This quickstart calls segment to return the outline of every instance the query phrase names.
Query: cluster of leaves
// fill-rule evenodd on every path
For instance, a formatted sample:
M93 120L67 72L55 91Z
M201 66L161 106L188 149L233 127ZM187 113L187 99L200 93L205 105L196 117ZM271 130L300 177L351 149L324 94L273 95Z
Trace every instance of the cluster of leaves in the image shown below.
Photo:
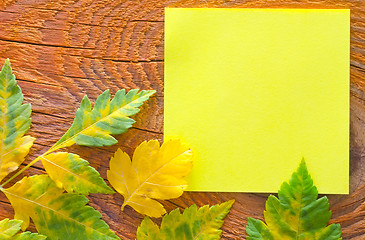
M101 218L101 214L91 207L87 206L88 200L86 196L90 193L113 193L114 191L106 184L97 171L78 155L58 150L68 147L74 144L86 146L109 146L118 142L112 135L124 133L135 121L129 117L139 112L139 107L156 91L147 91L135 89L127 93L123 90L118 91L112 100L109 91L103 92L97 99L93 108L87 96L82 99L80 107L70 128L52 147L10 178L1 186L1 190L7 196L15 211L15 218L22 221L21 225L23 230L27 229L31 217L39 233L51 239L119 239L115 234ZM23 161L35 139L24 135L30 126L30 117L31 111L30 104L23 104L23 96L12 72L9 60L6 61L0 73L0 119L1 142L0 161L0 175L1 179L18 168ZM9 188L3 187L26 169L39 160L42 162L47 174L25 177Z
M128 92L120 89L111 100L109 91L105 91L97 99L93 108L87 96L83 98L72 125L59 141L43 154L39 156L1 185L0 190L7 196L15 211L15 220L4 219L0 224L0 239L32 240L45 239L99 239L104 240L119 239L116 235L102 219L100 213L88 205L87 194L92 193L110 194L115 192L104 181L96 170L85 160L76 154L59 150L75 144L86 146L109 146L118 142L112 135L123 133L129 129L135 121L129 117L139 112L139 108L155 91L140 91L136 89ZM233 205L234 200L211 206L206 205L198 209L196 205L190 206L182 214L178 208L165 215L166 211L161 203L155 200L163 200L180 197L187 185L184 177L189 174L192 167L192 151L178 140L170 140L160 145L156 139L140 144L136 149L132 159L119 148L111 159L107 177L110 183L124 198L123 208L128 205L143 215L147 215L137 230L137 240L220 239L223 221ZM277 197L270 195L266 203L266 209L264 213L266 224L262 221L249 218L246 230L248 235L247 240L311 239L320 240L341 240L341 230L338 224L327 225L331 215L327 198L323 197L317 200L318 193L303 161L289 182L282 185ZM8 59L0 72L0 138L0 181L4 179L9 173L15 171L23 161L35 139L29 136L24 136L30 126L31 109L29 104L23 104L23 96L20 88L17 84ZM47 174L25 177L9 188L3 187L37 161L41 161ZM31 218L40 234L27 232L18 233L21 227L23 231L29 226ZM157 226L149 217L162 217L161 227Z

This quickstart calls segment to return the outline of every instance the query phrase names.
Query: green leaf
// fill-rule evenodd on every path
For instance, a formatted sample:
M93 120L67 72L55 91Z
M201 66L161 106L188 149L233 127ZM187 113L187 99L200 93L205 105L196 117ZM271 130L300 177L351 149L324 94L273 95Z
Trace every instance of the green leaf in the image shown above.
M248 236L247 240L292 240L337 240L341 239L341 229L339 224L335 224L327 225L331 217L331 211L329 211L329 206L328 199L324 197L318 199L318 189L313 185L313 181L309 174L304 159L295 173L293 173L290 181L283 183L278 193L278 198L272 195L270 195L266 203L266 210L264 213L266 224L261 221L250 218L248 220L248 225L246 229Z
M126 94L124 89L118 91L112 100L110 100L110 94L108 89L98 97L93 108L92 108L91 103L87 96L83 97L80 107L77 111L73 124L67 132L63 136L50 150L51 151L70 146L74 144L89 146L109 146L118 142L111 134L120 134L126 132L132 125L135 121L128 117L139 112L138 106L139 108L155 91L153 90L147 91L135 89L131 90Z
M89 166L89 162L81 158L78 155L65 152L58 152L60 153L50 154L42 157L42 162L45 169L48 174L52 180L54 180L58 187L65 189L69 193L75 192L87 195L90 193L104 193L109 194L114 192L104 181L99 174L93 167Z
M33 233L26 231L28 232L24 232L20 234L15 235L11 240L40 240L47 239L47 237L46 236L35 233Z
M106 240L119 239L109 228L107 224L101 219L101 214L90 206L86 206L88 199L83 195L71 193L63 193L63 190L57 187L55 183L46 175L38 175L30 177L26 177L8 189L2 189L10 201L15 211L15 218L23 221L22 229L25 230L28 226L31 217L39 233L46 235L51 240L56 240L60 239L65 240L85 239L92 240Z
M0 222L0 239L9 239L15 235L20 229L21 227L22 221L18 220L10 220L7 218L1 221Z
M30 126L31 122L30 116L31 112L30 104L23 104L23 95L19 86L18 86L11 68L10 61L7 59L0 73L0 153L0 181L11 172L16 170L23 161L33 143L35 138L28 136L24 136Z
M46 236L40 235L36 233L26 232L18 234L17 234L21 228L22 222L21 220L10 220L7 218L1 221L0 222L0 240L39 240L46 239Z
M149 217L145 217L137 231L137 240L185 240L190 239L203 240L208 239L212 240L219 239L222 231L220 229L224 222L223 220L229 212L235 200L231 200L221 204L212 206L210 209L208 205L203 206L198 210L195 204L184 210L183 215L178 208L163 217L160 230L158 227Z

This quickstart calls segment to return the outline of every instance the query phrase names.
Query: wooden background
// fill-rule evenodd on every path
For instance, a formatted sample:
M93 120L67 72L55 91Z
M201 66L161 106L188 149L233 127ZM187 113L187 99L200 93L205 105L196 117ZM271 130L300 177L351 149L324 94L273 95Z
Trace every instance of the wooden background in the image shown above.
M351 8L351 148L350 195L337 195L329 196L334 222L342 225L344 239L365 239L365 70L365 0L359 0L280 0L232 1L228 0L204 1L193 0L177 1L143 0L0 0L0 60L1 66L6 58L10 58L19 84L22 87L26 102L32 103L32 127L29 134L37 138L26 163L45 151L63 135L70 125L83 95L87 94L93 101L103 90L110 89L113 94L120 88L156 89L157 93L135 118L138 122L127 133L117 137L119 143L115 146L103 148L73 147L69 150L79 154L86 159L106 178L109 159L118 147L132 154L136 146L144 140L155 139L163 140L163 112L164 18L164 7L236 7L309 8ZM231 199L237 200L223 227L223 239L245 239L245 228L248 216L262 219L264 206L267 195L261 194L227 193L184 193L182 197L164 203L168 211L178 207L183 208L195 203L199 206L206 204L214 204ZM95 194L90 196L90 205L102 212L103 218L122 239L134 239L137 228L143 217L128 207L122 213L120 208L123 199L119 194L109 195ZM0 218L13 217L13 211L6 198L1 192L0 199ZM43 168L39 162L26 173L30 175L43 172Z

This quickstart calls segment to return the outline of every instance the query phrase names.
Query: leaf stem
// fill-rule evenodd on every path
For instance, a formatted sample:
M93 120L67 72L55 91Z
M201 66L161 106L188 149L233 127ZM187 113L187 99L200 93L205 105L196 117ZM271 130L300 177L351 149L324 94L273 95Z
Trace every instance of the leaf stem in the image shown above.
M27 169L33 165L37 162L43 157L48 154L54 151L54 150L51 149L54 147L51 147L51 148L41 155L36 158L23 168L17 172L15 174L2 184L1 183L0 188L2 188L11 181L18 176Z

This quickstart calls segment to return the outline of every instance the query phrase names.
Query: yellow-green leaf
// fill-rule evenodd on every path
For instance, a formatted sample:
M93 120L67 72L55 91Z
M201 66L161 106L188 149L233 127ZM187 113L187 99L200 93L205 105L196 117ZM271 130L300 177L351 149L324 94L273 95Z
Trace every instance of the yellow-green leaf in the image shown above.
M101 219L101 214L90 206L86 206L88 199L83 195L71 193L63 193L63 190L57 187L55 183L46 175L37 175L30 177L26 177L8 189L1 189L6 195L15 210L15 218L23 221L22 228L23 230L28 227L30 218L32 219L39 233L47 236L51 240L56 240L60 239L65 240L85 239L92 240L110 240L119 239L109 228L107 224Z
M7 218L1 221L0 222L0 239L9 239L19 232L19 231L21 227L22 221L18 220L10 220Z
M91 103L87 96L84 97L81 102L80 107L77 111L73 124L67 132L63 136L50 150L51 151L70 146L74 144L89 146L109 146L118 142L112 135L123 133L129 129L135 121L128 117L139 112L138 106L139 108L155 91L153 90L147 91L135 89L131 90L126 94L124 89L117 92L112 100L110 100L110 94L108 89L98 97L93 108L92 108Z
M23 104L23 95L19 86L18 86L11 68L9 59L7 59L0 73L0 149L0 181L11 172L17 169L23 161L35 139L29 136L24 136L30 126L31 122L30 116L31 112L30 104Z
M42 162L45 169L48 174L52 180L54 180L58 187L65 189L68 193L75 192L87 195L90 193L115 193L109 186L108 187L97 171L93 167L89 166L89 162L81 158L78 155L65 152L58 152L60 153L50 154L42 157Z
M247 240L341 240L341 228L339 224L335 224L327 225L331 217L331 211L329 211L329 205L328 200L325 196L318 199L318 189L313 185L313 181L308 172L304 159L295 173L293 173L290 181L283 183L278 193L278 198L272 195L270 195L266 203L266 210L264 213L266 224L259 220L249 218L246 229L248 236Z
M107 173L108 180L115 189L124 196L124 201L122 209L128 204L138 212L153 217L159 217L166 212L163 206L157 201L152 199L169 199L179 197L187 186L187 182L183 178L191 171L192 163L192 152L187 147L182 145L179 140L171 140L162 144L161 149L158 140L153 140L141 143L135 150L132 161L126 153L118 149L114 156L110 161L110 169Z
M222 232L220 229L224 222L223 220L229 212L235 200L230 200L230 201L210 207L206 205L198 209L195 204L184 210L183 215L178 208L163 217L160 230L158 227L149 217L145 217L137 231L137 240L194 240L192 239L201 240L219 240Z
M40 235L36 233L26 232L22 233L18 233L21 228L22 221L20 220L10 220L7 218L0 221L0 240L39 240L46 239L46 236Z

